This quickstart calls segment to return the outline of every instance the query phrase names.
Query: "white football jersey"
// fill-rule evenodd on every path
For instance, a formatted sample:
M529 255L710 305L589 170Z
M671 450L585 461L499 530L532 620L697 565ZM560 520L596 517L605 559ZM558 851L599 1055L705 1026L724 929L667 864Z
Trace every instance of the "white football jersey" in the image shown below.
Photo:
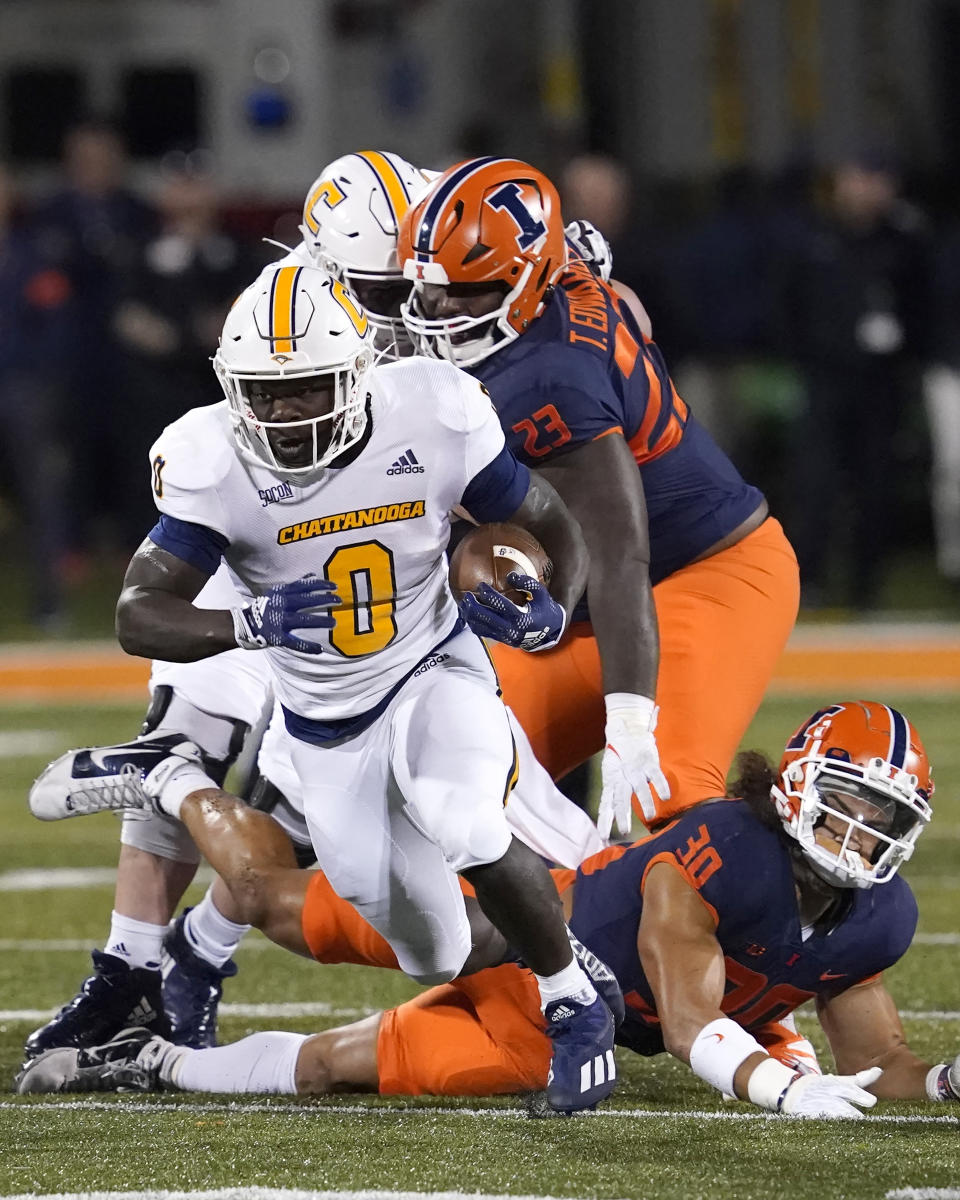
M477 381L448 363L418 357L374 368L368 374L370 417L367 440L351 463L326 469L312 482L296 482L240 456L231 429L227 402L191 411L165 429L150 451L156 505L164 515L212 530L227 543L222 553L241 596L253 598L310 573L333 580L341 600L332 630L300 630L299 636L322 643L322 652L313 656L284 648L267 648L279 700L291 711L314 721L334 721L368 712L455 628L459 614L448 585L446 554L452 508L460 503L469 482L504 451L504 436L489 397ZM480 521L504 519L509 512L473 512Z

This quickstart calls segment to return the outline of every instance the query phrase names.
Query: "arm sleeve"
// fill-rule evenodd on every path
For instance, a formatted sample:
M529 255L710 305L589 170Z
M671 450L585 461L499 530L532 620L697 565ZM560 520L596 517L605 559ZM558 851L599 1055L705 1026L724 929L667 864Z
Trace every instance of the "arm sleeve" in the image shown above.
M157 546L209 575L213 575L219 568L223 552L230 543L224 536L205 526L181 520L162 513L160 519L150 532L149 538Z
M505 444L496 457L478 472L468 484L460 502L462 506L473 519L480 523L503 521L513 515L523 502L529 488L530 476L528 468L519 462Z

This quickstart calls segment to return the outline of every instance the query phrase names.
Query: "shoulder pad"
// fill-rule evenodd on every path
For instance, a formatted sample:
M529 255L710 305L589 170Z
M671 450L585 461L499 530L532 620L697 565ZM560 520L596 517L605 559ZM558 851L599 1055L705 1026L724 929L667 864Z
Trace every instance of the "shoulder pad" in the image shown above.
M236 453L229 421L227 401L191 410L166 427L150 449L150 460L156 470L157 458L162 459L162 477L165 484L184 492L197 492L217 485L227 474L236 460Z

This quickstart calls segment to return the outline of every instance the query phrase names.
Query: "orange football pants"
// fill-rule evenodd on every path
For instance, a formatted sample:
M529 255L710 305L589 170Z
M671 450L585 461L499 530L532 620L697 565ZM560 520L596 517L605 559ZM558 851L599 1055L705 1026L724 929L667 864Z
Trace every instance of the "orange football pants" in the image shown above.
M379 1092L388 1095L436 1095L479 1096L540 1090L545 1088L552 1050L541 1013L538 986L532 972L515 965L503 965L435 987L383 1014L377 1041ZM308 947L318 963L348 963L397 968L396 958L388 943L350 905L336 894L322 872L313 872L303 907L302 926ZM777 1022L753 1031L772 1056L790 1064L805 1056L800 1035ZM561 895L574 883L575 871L558 869L550 872ZM473 890L462 880L465 893Z
M380 1092L384 1094L486 1095L544 1089L551 1055L550 1043L544 1031L537 984L532 972L512 964L489 969L428 990L384 1014L378 1035L377 1056ZM350 963L397 968L397 960L388 943L350 905L336 894L322 872L316 871L308 885L302 916L303 934L312 954L321 963ZM573 878L573 871L556 871L553 876L566 887Z
M799 601L799 574L796 556L778 521L770 517L735 545L677 571L653 588L660 638L660 661L656 700L661 712L656 732L661 764L671 789L670 801L658 802L656 824L703 800L723 795L735 753L762 700L796 618ZM504 696L528 736L536 756L556 780L603 748L605 717L600 656L590 623L575 623L560 648L532 655L497 643L489 646Z

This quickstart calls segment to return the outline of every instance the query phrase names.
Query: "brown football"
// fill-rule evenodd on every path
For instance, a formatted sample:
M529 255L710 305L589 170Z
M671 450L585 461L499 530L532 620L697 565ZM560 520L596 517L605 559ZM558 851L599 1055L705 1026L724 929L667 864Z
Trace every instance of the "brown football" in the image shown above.
M481 582L485 582L518 604L526 603L529 595L511 587L506 580L508 574L515 571L531 576L548 586L553 572L553 565L549 557L536 539L528 532L517 525L506 523L493 523L475 527L465 535L451 554L449 574L451 589L458 600L466 591L475 591Z

